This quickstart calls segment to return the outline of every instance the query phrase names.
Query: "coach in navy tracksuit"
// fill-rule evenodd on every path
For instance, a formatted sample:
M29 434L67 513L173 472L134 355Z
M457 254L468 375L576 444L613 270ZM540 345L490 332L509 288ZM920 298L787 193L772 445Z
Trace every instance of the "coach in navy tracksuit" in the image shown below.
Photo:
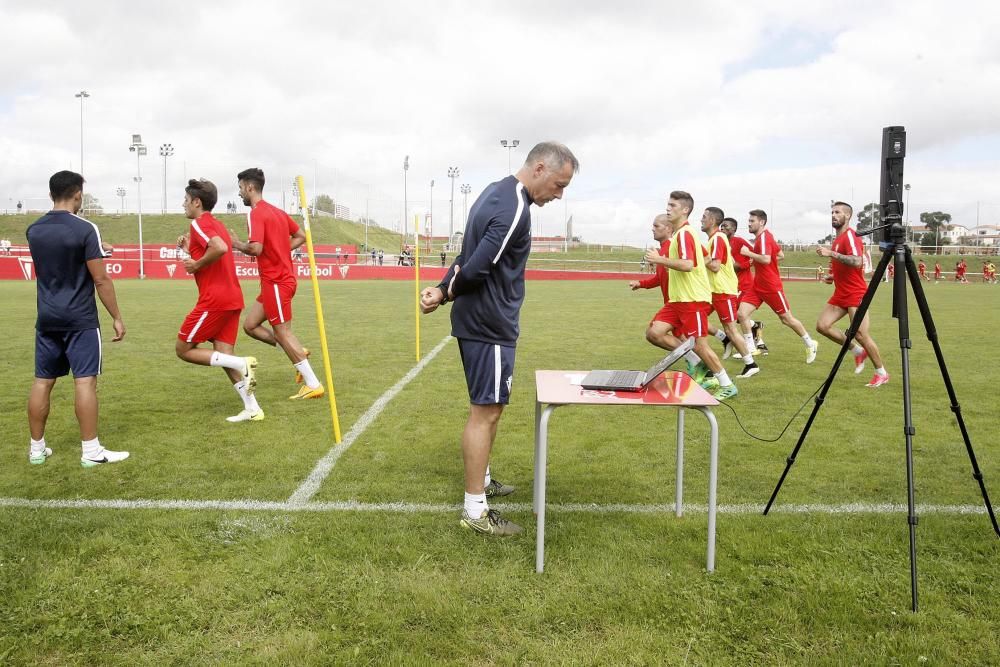
M451 314L452 333L458 340L470 398L470 412L461 438L465 471L465 502L460 525L476 532L499 536L510 536L521 532L522 528L488 508L487 498L511 494L515 488L490 478L489 458L504 405L509 402L516 343L519 333L519 313L524 297L524 273L531 246L530 205L542 206L560 197L579 167L578 161L568 148L556 142L544 142L535 146L518 172L488 186L472 206L463 240L463 249L439 285L426 288L421 292L421 310L430 313L443 303L454 301Z

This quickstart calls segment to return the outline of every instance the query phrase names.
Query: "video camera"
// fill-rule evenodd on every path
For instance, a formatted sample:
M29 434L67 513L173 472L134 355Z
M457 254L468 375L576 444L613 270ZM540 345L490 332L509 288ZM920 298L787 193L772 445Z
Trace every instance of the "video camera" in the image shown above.
M900 244L905 242L906 235L903 223L903 168L906 151L906 135L905 128L901 126L891 126L883 128L881 163L880 198L881 227L883 231L882 242Z

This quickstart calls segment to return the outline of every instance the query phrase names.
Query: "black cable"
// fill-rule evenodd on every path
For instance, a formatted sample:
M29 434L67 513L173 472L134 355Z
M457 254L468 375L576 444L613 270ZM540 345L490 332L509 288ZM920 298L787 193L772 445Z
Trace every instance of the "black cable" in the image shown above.
M745 434L751 438L763 442L771 443L779 441L784 435L794 420L802 411L806 406L819 392L822 388L823 384L822 382L818 388L806 399L800 407L790 418L782 430L775 438L769 439L755 435L747 430L743 425L735 409L728 402L722 401L719 403L730 409L733 413L738 425Z

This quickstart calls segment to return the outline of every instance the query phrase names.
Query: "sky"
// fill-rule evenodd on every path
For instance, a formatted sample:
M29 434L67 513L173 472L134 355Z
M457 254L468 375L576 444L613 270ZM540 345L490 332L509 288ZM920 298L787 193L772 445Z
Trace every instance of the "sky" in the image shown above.
M571 148L582 165L562 201L532 210L535 235L558 236L571 216L573 233L587 242L651 246L650 224L672 189L686 190L694 196L696 220L706 206L719 206L739 221L743 234L749 209L767 210L772 230L781 241L813 242L829 233L829 201L846 200L859 208L878 197L882 127L901 124L908 131L904 181L911 184L909 208L913 223L922 211L948 211L958 225L1000 224L1000 5L994 2L719 1L597 2L590 0L531 2L261 2L257 0L153 3L96 0L90 3L0 0L0 211L23 200L30 209L46 209L48 176L60 169L81 170L106 211L134 211L138 203L136 176L140 173L144 212L179 211L186 178L205 177L219 184L221 204L237 200L235 173L249 166L261 167L268 178L265 197L292 206L291 178L305 176L307 195L326 194L391 230L430 213L435 235L464 227L464 210L486 185L517 169L534 143L557 140ZM128 151L132 134L140 134L150 153L143 159ZM174 155L162 159L158 148L169 142ZM501 139L520 140L513 150L501 147ZM468 203L459 190L470 184Z

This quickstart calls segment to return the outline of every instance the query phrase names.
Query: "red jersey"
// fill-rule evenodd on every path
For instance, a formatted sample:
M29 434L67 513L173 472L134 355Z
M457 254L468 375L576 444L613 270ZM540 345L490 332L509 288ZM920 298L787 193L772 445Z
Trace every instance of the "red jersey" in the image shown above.
M261 281L272 283L292 283L296 282L291 256L290 237L299 231L299 227L288 214L261 199L248 213L249 243L262 243L263 249L257 260Z
M781 249L770 232L765 227L758 235L753 244L752 251L757 254L768 256L772 259L769 264L760 263L754 260L754 290L759 293L775 293L783 290L783 286L779 271L778 258Z
M190 222L190 232L189 253L194 260L200 260L205 254L211 238L218 237L226 244L227 250L221 257L211 264L202 268L194 274L200 295L194 310L217 311L242 310L244 304L243 295L236 274L229 233L221 222L214 218L208 211Z
M652 275L639 281L640 288L649 289L658 286L661 288L664 304L669 303L668 278L668 271L666 267L661 264L656 264L655 273ZM662 242L659 251L659 255L666 257L668 253L670 245L670 240L669 238Z
M940 265L941 264L936 263L934 269L934 273L935 277L940 278L942 273L942 269Z
M867 289L862 266L854 267L849 266L831 257L831 271L835 286L835 295L841 296L862 297ZM832 251L843 255L861 257L863 263L864 251L862 241L853 228L848 227L843 233L837 235L832 244Z
M738 282L738 288L741 293L750 290L754 287L754 277L751 269L752 259L741 254L741 247L750 247L750 245L744 238L733 235L729 240Z

